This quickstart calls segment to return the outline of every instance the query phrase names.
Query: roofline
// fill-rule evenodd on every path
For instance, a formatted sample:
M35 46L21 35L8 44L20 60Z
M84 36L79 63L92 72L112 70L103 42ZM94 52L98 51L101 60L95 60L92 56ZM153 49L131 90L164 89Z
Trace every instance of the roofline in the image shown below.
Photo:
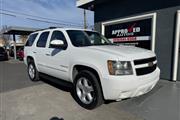
M77 0L76 5L78 8L81 8L89 10L94 11L94 4L95 0Z

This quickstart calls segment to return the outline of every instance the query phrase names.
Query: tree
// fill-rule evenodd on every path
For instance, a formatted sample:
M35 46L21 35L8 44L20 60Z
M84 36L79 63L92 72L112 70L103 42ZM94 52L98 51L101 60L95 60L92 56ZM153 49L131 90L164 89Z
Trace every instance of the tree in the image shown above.
M25 43L28 37L27 35L21 35L20 34L19 39L22 43Z
M5 45L5 46L9 46L11 40L11 36L9 35L1 34L4 33L7 29L8 27L5 25L1 27L3 28L0 30L1 35L0 33L0 38L4 41Z

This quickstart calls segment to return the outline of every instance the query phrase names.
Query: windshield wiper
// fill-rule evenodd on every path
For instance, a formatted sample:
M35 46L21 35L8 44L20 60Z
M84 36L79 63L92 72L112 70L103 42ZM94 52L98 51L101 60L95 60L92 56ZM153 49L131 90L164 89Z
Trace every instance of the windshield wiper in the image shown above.
M96 46L103 45L118 45L114 43L108 43L106 44L92 44Z

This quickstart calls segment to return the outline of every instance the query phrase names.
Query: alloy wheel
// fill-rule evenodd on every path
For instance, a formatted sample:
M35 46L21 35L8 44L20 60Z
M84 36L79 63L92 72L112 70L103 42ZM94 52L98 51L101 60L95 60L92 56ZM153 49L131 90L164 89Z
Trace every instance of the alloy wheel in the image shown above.
M87 78L83 77L81 79L80 77L77 81L76 87L76 91L77 95L81 101L82 102L85 104L89 104L92 103L92 102L94 98L94 90L92 84Z
M35 75L35 69L33 65L31 64L30 63L29 68L28 72L29 70L29 76L32 78L30 79L34 79Z

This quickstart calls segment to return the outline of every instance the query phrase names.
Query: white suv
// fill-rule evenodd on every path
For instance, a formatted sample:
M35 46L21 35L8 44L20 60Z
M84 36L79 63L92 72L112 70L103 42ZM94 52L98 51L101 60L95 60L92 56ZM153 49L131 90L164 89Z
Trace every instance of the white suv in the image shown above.
M35 81L39 80L39 75L45 75L49 77L55 78L61 81L63 80L72 84L73 85L75 100L83 107L87 109L92 109L102 104L106 100L119 100L139 96L144 94L150 91L155 86L159 79L160 74L160 70L157 65L156 55L151 51L144 49L133 47L114 44L100 34L96 32L88 30L76 29L54 28L50 28L48 29L42 30L32 33L29 37L25 46L24 52L25 54L24 61L28 67L28 73L31 80Z

